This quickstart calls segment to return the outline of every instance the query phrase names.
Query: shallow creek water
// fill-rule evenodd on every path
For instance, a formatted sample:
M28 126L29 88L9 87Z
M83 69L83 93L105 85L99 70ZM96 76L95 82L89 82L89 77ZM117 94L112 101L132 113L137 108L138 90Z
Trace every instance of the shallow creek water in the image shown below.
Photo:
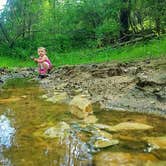
M94 106L94 113L98 120L98 123L112 126L124 122L136 122L146 124L154 128L150 130L134 130L130 131L126 130L111 133L113 138L119 140L119 144L110 146L106 148L94 148L92 144L93 137L91 125L83 128L80 126L85 126L82 122L70 113L67 105L54 104L43 100L40 97L44 92L37 83L32 82L28 80L23 80L19 79L9 81L0 91L0 116L6 117L10 123L10 129L14 129L10 135L10 144L8 146L2 142L3 132L2 134L3 127L1 122L0 140L1 138L0 147L0 165L5 166L93 166L101 166L138 165L138 166L145 165L166 165L166 148L155 148L142 139L145 137L166 137L166 122L164 118L155 116L136 113L100 110L98 106ZM57 138L47 138L42 136L42 133L48 128L57 124L58 123L63 124L63 123L67 124L71 127L70 134Z

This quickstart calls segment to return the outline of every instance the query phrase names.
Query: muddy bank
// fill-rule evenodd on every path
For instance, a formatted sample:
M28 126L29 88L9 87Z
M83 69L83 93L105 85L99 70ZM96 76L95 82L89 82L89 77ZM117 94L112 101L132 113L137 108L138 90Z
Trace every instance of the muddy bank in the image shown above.
M53 69L50 75L46 78L39 81L42 87L46 89L46 93L50 96L53 95L53 92L66 92L71 98L78 94L82 94L87 96L93 103L100 103L101 107L106 109L113 110L134 111L157 114L158 115L166 116L166 58L155 60L147 60L139 62L127 63L112 63L92 64L72 66L66 66L59 68ZM4 83L6 79L10 78L19 77L29 77L36 78L35 71L37 70L32 68L16 69L10 71L6 69L0 68L0 84Z

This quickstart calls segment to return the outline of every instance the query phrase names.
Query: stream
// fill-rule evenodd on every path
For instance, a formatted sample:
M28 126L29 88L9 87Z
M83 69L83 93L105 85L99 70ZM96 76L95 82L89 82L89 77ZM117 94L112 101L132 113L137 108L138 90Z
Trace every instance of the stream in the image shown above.
M89 124L85 123L70 113L68 104L54 104L43 99L41 97L45 92L39 85L39 84L27 79L14 79L8 81L0 90L0 165L5 166L117 166L125 165L136 166L147 166L166 165L166 123L165 118L152 115L148 115L139 113L101 110L98 105L93 105L94 114L99 121L95 124ZM122 123L127 124L134 123L132 122L149 125L152 129L138 130L122 128L115 131L113 130L103 129L102 126L114 126ZM106 140L109 137L116 141L109 146L101 145L101 141Z

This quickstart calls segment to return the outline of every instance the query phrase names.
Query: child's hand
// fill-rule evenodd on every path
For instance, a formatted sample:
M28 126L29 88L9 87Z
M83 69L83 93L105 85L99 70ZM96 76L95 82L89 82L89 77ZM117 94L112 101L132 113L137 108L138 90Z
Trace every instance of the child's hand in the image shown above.
M34 56L30 56L30 57L33 61L35 58Z
M36 62L38 62L38 59L36 58L32 59Z

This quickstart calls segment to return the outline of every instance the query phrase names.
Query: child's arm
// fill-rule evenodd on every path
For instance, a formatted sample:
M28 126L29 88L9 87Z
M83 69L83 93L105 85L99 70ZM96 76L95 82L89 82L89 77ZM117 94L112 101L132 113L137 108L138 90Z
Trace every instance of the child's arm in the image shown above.
M34 61L40 63L44 62L47 58L45 56L41 58L34 58Z

